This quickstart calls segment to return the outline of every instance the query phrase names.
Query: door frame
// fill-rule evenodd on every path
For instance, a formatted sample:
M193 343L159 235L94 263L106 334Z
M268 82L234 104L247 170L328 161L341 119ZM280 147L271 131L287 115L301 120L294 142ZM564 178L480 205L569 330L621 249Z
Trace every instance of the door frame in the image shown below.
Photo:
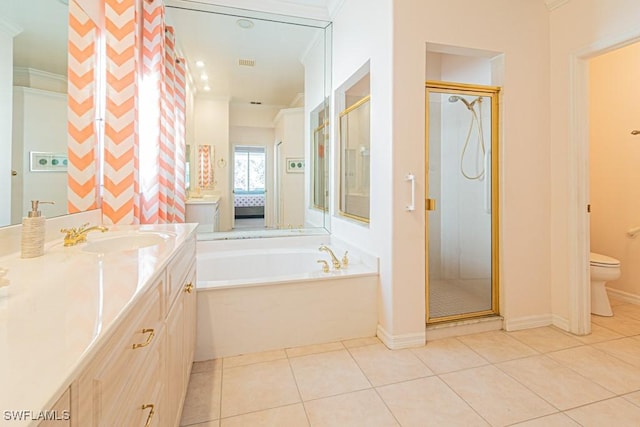
M568 290L568 318L554 321L562 328L577 335L585 335L591 333L591 301L589 259L590 247L589 188L590 184L589 137L589 61L596 57L640 41L640 31L625 33L600 39L569 54L569 90L569 112L567 168L567 226L567 241L568 255L567 260Z
M429 93L445 93L489 97L491 101L491 288L492 292L491 301L491 309L482 311L435 318L430 318L429 307L429 214L425 214L425 306L426 324L432 324L481 317L499 315L499 256L500 226L499 203L500 199L499 184L499 99L501 87L495 86L479 85L427 80L425 84L425 202L429 194ZM425 203L426 208L431 203Z

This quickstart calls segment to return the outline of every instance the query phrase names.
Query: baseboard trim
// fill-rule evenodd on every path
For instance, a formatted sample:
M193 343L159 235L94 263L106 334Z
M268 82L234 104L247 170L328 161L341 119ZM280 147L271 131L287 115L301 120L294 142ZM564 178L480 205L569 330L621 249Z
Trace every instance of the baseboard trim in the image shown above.
M570 332L569 320L563 317L557 315L553 315L552 318L552 325L567 332Z
M488 317L474 318L450 322L427 325L426 330L426 334L427 342L440 339L468 335L493 331L502 330L504 326L504 319L500 316L492 316Z
M554 324L553 320L553 315L549 314L543 315L527 316L523 317L514 319L505 319L504 324L504 329L507 331L513 331L548 326Z
M377 337L390 349L394 350L421 346L425 345L426 339L426 332L421 332L398 335L392 335L385 330L383 326L379 324L377 328Z
M608 287L606 287L607 293L611 296L618 299L629 303L636 304L640 304L640 295L634 294L619 290Z

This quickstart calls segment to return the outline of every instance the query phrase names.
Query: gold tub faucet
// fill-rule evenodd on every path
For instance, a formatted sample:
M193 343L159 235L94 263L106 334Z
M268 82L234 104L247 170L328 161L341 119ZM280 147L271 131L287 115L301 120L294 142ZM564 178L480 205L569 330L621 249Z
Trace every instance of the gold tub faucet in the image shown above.
M325 245L321 245L319 249L321 251L327 252L330 255L334 270L339 270L342 266L341 262L337 258L331 249Z
M104 226L96 226L88 227L89 223L86 223L81 226L77 228L73 227L69 229L61 229L60 232L65 233L64 242L64 247L73 246L79 243L86 242L87 237L86 236L89 232L94 231L99 231L104 232L108 231L108 228Z

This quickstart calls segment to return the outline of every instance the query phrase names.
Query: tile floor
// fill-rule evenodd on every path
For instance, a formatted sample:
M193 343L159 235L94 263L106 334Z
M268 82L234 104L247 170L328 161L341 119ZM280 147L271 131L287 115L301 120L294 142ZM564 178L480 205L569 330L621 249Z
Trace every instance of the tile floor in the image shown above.
M614 302L615 318L592 317L592 334L582 337L570 335L554 327L548 327L512 332L497 331L431 341L424 347L390 351L375 338L355 340L231 357L194 364L182 418L182 425L196 427L265 426L287 427L306 426L512 426L640 426L640 305Z

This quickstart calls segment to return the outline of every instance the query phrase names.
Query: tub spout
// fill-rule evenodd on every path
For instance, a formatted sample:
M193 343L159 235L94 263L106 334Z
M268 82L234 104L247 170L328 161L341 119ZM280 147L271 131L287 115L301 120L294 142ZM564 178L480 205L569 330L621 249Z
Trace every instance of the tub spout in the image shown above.
M335 270L339 270L342 266L341 262L339 261L331 249L325 245L321 245L319 249L321 251L327 252L330 255L333 266Z

